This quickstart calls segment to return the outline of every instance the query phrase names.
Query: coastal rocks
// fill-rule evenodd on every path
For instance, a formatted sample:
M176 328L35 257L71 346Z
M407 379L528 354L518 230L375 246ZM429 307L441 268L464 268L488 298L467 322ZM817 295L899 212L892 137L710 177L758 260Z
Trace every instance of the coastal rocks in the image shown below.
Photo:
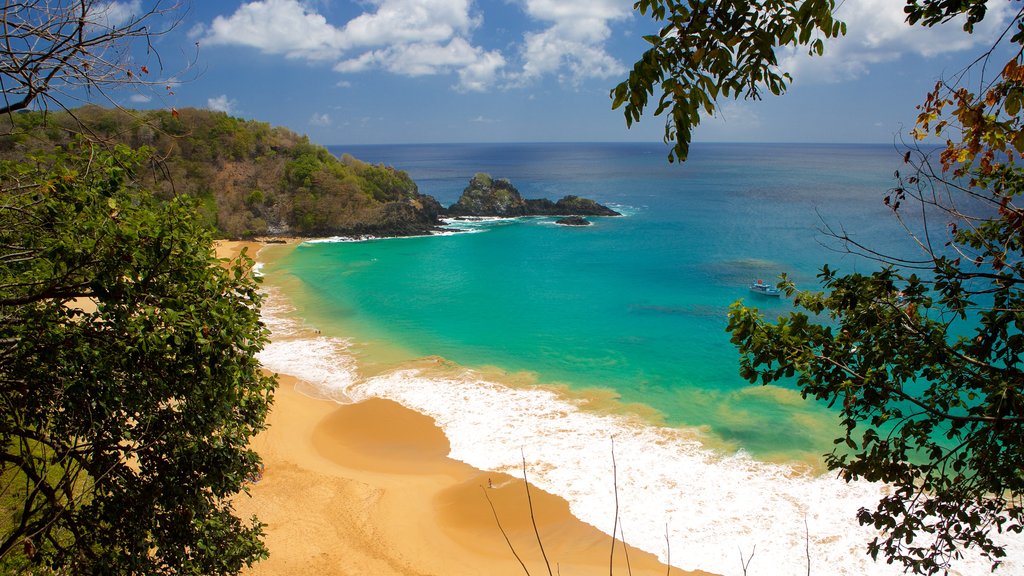
M486 216L509 217L523 216L527 214L527 205L516 188L507 179L493 180L488 174L479 173L474 176L458 201L447 209L450 216Z
M307 224L301 231L290 231L302 235L318 237L328 237L337 236L361 238L366 237L395 237L428 235L441 229L440 215L444 212L444 207L431 196L413 192L398 200L379 202L368 202L349 216L332 218L327 205L320 205L321 212L315 214L318 220Z
M567 195L556 202L546 199L526 200L527 208L530 215L585 216L617 216L621 214L590 199L580 197L573 195Z
M561 217L556 223L568 226L586 226L592 224L582 216L616 216L620 214L592 200L569 195L557 201L546 199L524 199L508 179L494 179L483 173L478 173L472 179L457 202L446 208L433 197L420 193L414 189L373 202L367 200L350 215L335 215L331 203L324 199L307 207L308 222L302 227L301 234L320 236L342 236L363 238L429 235L444 229L441 218L462 218L485 217L513 218L524 216L554 216Z
M588 226L592 224L590 221L580 216L569 216L567 217L561 218L555 221L556 224L568 226Z
M548 199L523 199L518 190L506 179L493 180L488 174L479 173L474 176L458 201L449 207L447 212L449 216L496 217L541 216L619 216L619 213L592 200L571 195L554 202Z

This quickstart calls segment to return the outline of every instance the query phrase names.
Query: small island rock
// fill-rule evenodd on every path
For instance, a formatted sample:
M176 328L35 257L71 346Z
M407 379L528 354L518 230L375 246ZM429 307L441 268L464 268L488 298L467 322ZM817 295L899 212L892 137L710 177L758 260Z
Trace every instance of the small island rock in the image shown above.
M448 208L448 214L454 216L485 216L514 217L527 215L526 203L518 191L507 179L493 180L488 174L479 173L474 176L458 201Z
M566 196L555 202L548 199L524 199L508 179L492 179L489 174L479 173L474 176L458 201L449 207L447 211L448 216L499 217L542 216L617 216L621 214L592 200L572 195Z
M570 216L559 219L554 223L567 226L588 226L592 224L590 221L580 216Z

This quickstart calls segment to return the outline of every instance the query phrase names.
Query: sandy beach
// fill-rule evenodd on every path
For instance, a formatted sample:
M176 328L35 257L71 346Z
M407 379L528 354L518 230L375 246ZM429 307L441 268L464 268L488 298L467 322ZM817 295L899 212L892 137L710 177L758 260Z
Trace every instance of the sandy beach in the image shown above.
M485 472L449 458L449 440L430 418L388 400L374 399L347 406L309 397L295 391L296 378L280 374L280 384L268 422L270 428L252 441L265 463L264 477L235 499L237 513L244 518L256 514L265 525L270 558L254 566L246 574L401 575L500 575L547 573L545 554L553 574L600 574L608 572L613 546L609 536L571 516L567 501L531 487L532 508L544 551L537 543L523 479ZM670 573L667 567L650 554L615 543L614 574L654 575ZM219 242L218 255L227 258L248 245L250 257L260 248L257 243ZM705 574L672 569L671 574ZM507 536L507 543L494 517L496 514Z

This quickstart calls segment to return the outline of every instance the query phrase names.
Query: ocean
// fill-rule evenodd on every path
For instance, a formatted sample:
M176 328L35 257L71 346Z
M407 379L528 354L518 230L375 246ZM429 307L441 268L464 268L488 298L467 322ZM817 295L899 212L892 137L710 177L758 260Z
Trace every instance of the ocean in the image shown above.
M739 573L738 553L756 550L750 574L805 574L808 544L814 574L899 574L895 567L871 562L865 551L872 530L856 525L856 511L877 501L886 486L839 481L820 464L840 432L835 411L800 396L791 385L753 386L738 376L738 355L725 330L729 305L740 300L771 318L792 310L788 301L750 293L747 286L757 278L773 283L785 272L803 289L817 289L816 275L823 263L842 272L870 272L879 264L848 253L827 231L843 231L884 252L908 256L914 247L882 201L902 166L902 150L886 145L697 144L684 165L669 165L661 144L556 144L337 146L331 151L408 171L423 192L451 205L477 171L510 180L525 198L588 197L617 209L623 217L597 218L586 228L557 226L552 217L453 222L451 234L412 238L305 243L263 269L269 296L265 319L275 335L260 359L271 369L303 377L317 388L310 392L345 403L373 396L389 398L433 417L451 439L451 457L481 468L518 475L524 457L533 483L568 500L576 517L610 531L617 483L624 539L665 559L667 531L673 565L725 574ZM963 575L988 572L985 562L970 558L957 566Z

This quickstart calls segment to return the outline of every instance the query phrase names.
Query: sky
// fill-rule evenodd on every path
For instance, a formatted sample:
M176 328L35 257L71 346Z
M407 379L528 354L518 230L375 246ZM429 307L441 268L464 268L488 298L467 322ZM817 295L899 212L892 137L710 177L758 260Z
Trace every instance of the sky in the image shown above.
M621 112L611 109L610 90L626 76L647 45L641 36L657 32L657 23L633 11L631 0L193 0L174 29L154 40L151 52L137 50L133 57L148 69L153 86L114 94L116 104L138 109L200 107L290 128L323 145L474 142L595 141L661 141L665 120L649 115L628 130ZM723 101L719 113L696 128L694 141L890 143L913 127L917 105L940 78L950 78L994 42L1020 1L990 0L988 18L970 36L955 22L932 29L911 28L904 23L901 0L844 0L836 15L848 24L847 36L827 44L824 57L809 58L802 49L785 51L781 66L794 77L788 92L779 98L768 94L764 101ZM152 2L111 2L111 14L138 12Z

